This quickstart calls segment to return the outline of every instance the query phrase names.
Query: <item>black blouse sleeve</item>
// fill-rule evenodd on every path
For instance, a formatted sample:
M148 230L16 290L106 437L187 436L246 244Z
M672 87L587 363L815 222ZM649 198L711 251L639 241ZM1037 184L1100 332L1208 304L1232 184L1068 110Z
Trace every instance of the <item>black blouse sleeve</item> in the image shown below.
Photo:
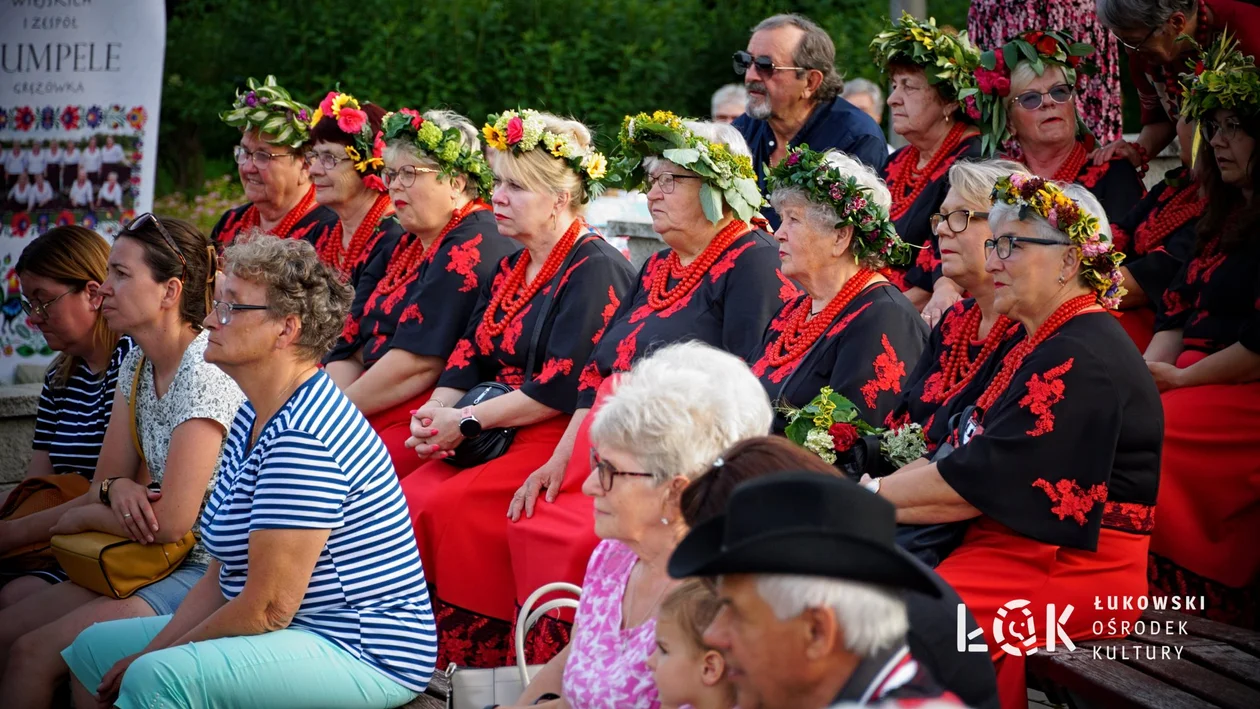
M725 284L722 320L722 349L749 361L755 360L759 354L758 350L764 332L771 319L784 304L781 294L786 279L779 273L780 261L777 250L757 245L741 253L729 252L710 268L710 278L716 279L729 268L730 272Z
M1194 262L1194 256L1183 262L1170 283L1156 303L1156 317L1153 331L1159 332L1184 328L1190 314L1190 309L1186 304L1193 301L1197 285L1189 278L1189 269Z
M1134 167L1127 159L1119 158L1097 167L1087 167L1081 178L1081 183L1094 194L1101 204L1109 222L1119 220L1135 207L1145 194L1145 188Z
M481 283L476 303L463 331L463 336L457 340L446 361L446 366L437 383L437 387L452 388L463 391L468 391L481 382L494 379L497 368L487 357L480 355L473 344L476 338L476 331L482 320L492 298L493 290L509 273L516 258L519 258L519 253L504 257L493 271L493 275Z
M1122 423L1121 396L1103 361L1079 339L1060 332L1030 352L1003 395L984 416L979 429L962 445L937 464L940 475L963 499L989 517L1019 533L1040 541L1093 551L1096 546Z
M359 269L359 277L350 309L342 333L325 359L326 363L344 360L353 356L364 344L367 335L361 332L361 326L367 302L376 289L378 283L384 276L395 248L401 235L396 234L378 240L374 252L366 263Z
M1125 262L1133 279L1152 302L1157 302L1172 283L1180 268L1189 258L1196 240L1195 230L1198 220L1194 219L1176 230L1165 239L1163 244L1153 249L1146 254Z
M605 310L616 300L624 300L631 287L634 274L628 261L601 238L595 237L582 244L573 264L557 284L558 289L544 336L540 343L542 349L535 357L538 374L525 382L520 389L529 397L553 409L571 415L578 407L578 384L583 364L588 361L595 346L593 335L606 327Z
M575 409L589 409L593 407L603 380L611 373L611 368L601 367L601 361L610 363L615 359L611 356L605 356L604 349L614 350L618 344L615 340L604 336L610 329L629 318L640 290L649 280L647 276L649 266L657 256L653 255L646 260L638 273L631 282L630 287L624 295L613 290L609 295L615 300L610 300L603 313L605 317L603 327L596 332L591 353L579 376L578 383L578 396Z
M890 299L877 297L868 309L846 326L843 341L836 351L837 360L833 366L829 384L833 390L852 401L862 411L862 419L879 427L896 407L909 382L908 371L919 362L927 345L928 327L907 302L905 306ZM905 299L898 293L894 293L896 298Z

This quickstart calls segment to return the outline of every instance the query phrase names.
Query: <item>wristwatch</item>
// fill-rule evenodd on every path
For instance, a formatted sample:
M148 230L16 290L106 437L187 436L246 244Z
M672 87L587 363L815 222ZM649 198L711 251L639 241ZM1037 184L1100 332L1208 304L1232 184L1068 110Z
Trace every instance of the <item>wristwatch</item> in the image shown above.
M117 477L112 477L102 481L99 491L99 501L106 506L110 506L109 490L115 480L120 479Z
M459 426L460 433L466 438L473 438L479 435L483 429L479 420L475 417L472 406L467 406L461 412L461 420Z
M862 485L864 487L871 492L878 495L881 487L882 479L877 477L870 480Z

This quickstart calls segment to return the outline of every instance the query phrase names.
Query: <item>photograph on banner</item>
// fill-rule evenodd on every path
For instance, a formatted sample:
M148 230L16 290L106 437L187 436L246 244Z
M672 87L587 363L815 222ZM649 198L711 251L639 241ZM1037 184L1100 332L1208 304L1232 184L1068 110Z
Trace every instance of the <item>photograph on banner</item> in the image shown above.
M166 16L163 0L113 0L107 3L7 3L0 31L0 247L0 386L11 384L20 365L46 366L53 354L23 311L16 263L29 241L55 227L74 224L89 227L111 240L132 217L151 209L163 72Z

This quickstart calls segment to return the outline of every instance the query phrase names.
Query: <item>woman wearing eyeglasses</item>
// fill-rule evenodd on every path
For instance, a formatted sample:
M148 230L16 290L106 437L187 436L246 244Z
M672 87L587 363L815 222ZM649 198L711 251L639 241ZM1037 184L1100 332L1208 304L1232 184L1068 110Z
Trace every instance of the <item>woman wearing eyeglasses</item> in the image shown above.
M136 345L120 365L111 415L91 487L57 521L50 534L102 531L145 543L176 542L195 527L206 493L212 486L227 429L244 399L234 381L203 358L208 336L200 326L209 308L217 258L211 242L187 222L144 214L119 233L108 256L108 276L99 288L103 313L111 329L131 337ZM171 614L207 567L208 555L198 542L175 572L121 600L103 597L72 582L61 583L27 596L0 612L0 660L6 664L0 690L8 707L50 707L57 684L66 677L67 667L60 653L82 629L102 620ZM145 487L151 482L160 486L160 493ZM133 444L133 424L140 449Z
M1088 57L1094 53L1091 46L1077 43L1068 32L1057 30L1025 32L1001 47L984 52L976 77L980 93L978 98L986 151L999 150L1004 146L1035 175L1057 182L1081 184L1091 191L1103 206L1108 222L1117 221L1136 205L1146 192L1135 166L1120 157L1095 166L1088 159L1095 140L1077 114L1076 94L1085 76L1097 70ZM1006 64L1009 57L1021 57L1013 67ZM1035 63L1026 58L1029 54L1036 56Z
M1136 142L1117 140L1095 152L1094 162L1099 165L1118 156L1139 167L1144 166L1176 138L1183 93L1178 77L1202 57L1202 50L1212 44L1222 33L1227 32L1237 39L1243 55L1260 55L1260 8L1253 2L1234 0L1095 0L1098 19L1115 37L1128 56L1129 78L1136 89L1141 103L1141 130Z
M310 148L305 154L317 202L337 213L339 220L335 227L313 242L321 259L340 273L353 289L357 287L363 268L374 256L378 247L388 249L404 231L394 216L394 206L382 179L384 142L379 138L384 110L375 104L360 102L349 94L333 91L326 95L312 117L310 132Z
M949 422L953 416L974 403L1012 349L1024 336L1022 325L994 309L995 287L992 275L986 269L985 242L993 238L989 223L992 187L999 179L1024 170L1020 164L1003 160L979 162L959 161L949 169L949 188L939 212L930 217L940 245L942 274L964 289L970 296L949 307L929 336L927 347L908 375L899 405L882 424L892 428L915 422L924 428L930 454L950 435Z
M898 522L912 524L967 523L964 540L936 569L960 595L985 632L991 656L997 666L999 698L1005 708L1027 705L1023 656L1003 650L1003 643L1015 644L1008 633L1001 641L991 632L1012 599L1025 599L1032 619L1044 619L1052 603L1061 633L1076 642L1116 633L1121 622L1136 622L1141 610L1103 610L1094 604L1100 588L1121 598L1145 594L1149 535L1153 525L1162 429L1158 394L1135 347L1110 312L1123 292L1109 229L1099 202L1079 184L1061 188L1038 177L1015 174L998 181L989 218L993 236L985 242L986 268L993 278L995 311L1021 324L1028 336L1009 352L972 407L964 410L949 441L954 450L933 463L920 459L883 478L861 482L898 506Z
M338 215L331 210L318 204L303 151L308 139L312 109L292 99L286 90L277 84L274 76L268 76L263 83L248 78L246 91L237 93L232 109L221 114L221 120L242 132L241 143L232 149L247 203L227 211L211 231L211 239L220 250L234 242L238 235L254 228L284 238L302 238L314 244L338 224Z
M25 477L46 476L69 499L86 492L94 475L111 412L119 369L133 342L110 329L101 312L101 285L106 279L109 244L101 236L81 226L59 226L34 239L22 252L15 267L22 289L22 306L32 324L59 355L46 374L37 412L32 457ZM28 594L67 578L47 554L41 566L26 566L11 558L0 561L0 608L7 607ZM14 520L0 520L0 555L34 544L43 547L59 515L74 504L70 503Z
M398 221L406 232L399 237L385 236L371 261L364 266L343 331L326 359L326 371L384 440L399 477L409 474L417 465L416 453L404 445L410 434L411 412L423 406L469 322L484 283L488 283L500 261L520 247L499 233L489 200L493 176L482 155L478 132L466 118L448 111L417 112L404 107L383 120L383 175Z
M904 13L898 22L875 37L870 46L877 65L889 78L892 87L887 102L891 111L892 129L909 143L891 156L882 173L892 197L890 216L901 240L917 248L913 262L886 270L931 326L964 293L952 280L939 278L940 255L934 230L929 225L929 216L937 211L949 187L948 170L957 160L980 157L980 132L975 124L979 116L974 97L960 95L965 90L975 90L973 73L979 62L979 53L965 38L939 30L933 22L920 21Z
M1182 75L1188 89L1183 106L1188 118L1196 120L1204 135L1195 168L1201 171L1207 206L1197 226L1194 253L1166 293L1145 360L1162 394L1165 425L1159 501L1161 517L1152 543L1154 587L1166 593L1207 595L1209 617L1254 628L1260 615L1254 584L1260 579L1260 556L1255 541L1260 534L1260 469L1256 431L1260 416L1260 211L1255 189L1260 182L1260 92L1255 91L1260 73L1236 48L1217 42L1205 52L1205 69L1200 76Z

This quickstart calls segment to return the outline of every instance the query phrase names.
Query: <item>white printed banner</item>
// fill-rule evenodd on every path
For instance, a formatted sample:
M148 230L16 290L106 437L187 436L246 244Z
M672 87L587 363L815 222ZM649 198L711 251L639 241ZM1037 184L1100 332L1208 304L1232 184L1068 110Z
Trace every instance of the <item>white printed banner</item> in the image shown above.
M61 224L82 224L111 238L130 217L148 210L152 202L165 42L165 6L163 0L0 0L0 174L3 178L0 207L0 385L8 384L18 364L47 362L53 354L22 312L18 279L14 267L25 244L48 229Z

